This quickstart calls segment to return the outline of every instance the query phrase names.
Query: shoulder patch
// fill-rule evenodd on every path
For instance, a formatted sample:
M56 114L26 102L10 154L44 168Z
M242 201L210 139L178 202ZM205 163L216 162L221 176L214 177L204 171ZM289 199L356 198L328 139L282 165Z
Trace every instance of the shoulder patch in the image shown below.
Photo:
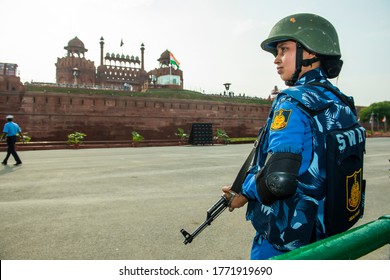
M270 129L273 131L281 130L287 127L290 116L292 112L292 110L288 110L280 109L276 111L275 111Z

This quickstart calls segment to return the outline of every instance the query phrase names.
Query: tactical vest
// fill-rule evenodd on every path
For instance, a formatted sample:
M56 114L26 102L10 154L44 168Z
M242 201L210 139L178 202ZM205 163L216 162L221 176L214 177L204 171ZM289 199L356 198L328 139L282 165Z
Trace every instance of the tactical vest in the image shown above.
M364 208L365 181L363 177L363 161L365 150L366 134L364 128L358 124L352 98L340 94L335 88L326 84L316 83L315 86L309 84L300 86L298 91L288 91L288 95L282 97L300 107L308 117L311 124L313 139L313 157L308 169L299 178L299 185L298 190L314 198L319 201L319 209L317 217L317 227L322 227L321 232L329 236L345 231L351 227L362 217ZM343 102L336 102L325 94L319 87L325 87L339 98Z

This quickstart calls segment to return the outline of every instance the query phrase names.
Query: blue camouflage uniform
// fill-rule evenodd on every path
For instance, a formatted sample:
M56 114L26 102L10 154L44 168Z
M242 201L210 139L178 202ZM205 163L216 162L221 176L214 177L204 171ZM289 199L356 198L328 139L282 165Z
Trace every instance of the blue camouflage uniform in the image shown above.
M328 128L340 128L347 127L356 122L356 117L350 108L343 103L331 92L325 88L318 86L307 86L308 83L318 82L332 86L321 68L316 68L306 73L291 87L281 92L274 101L259 144L254 166L252 168L243 185L242 192L248 199L247 220L251 221L257 232L253 242L251 255L251 259L265 259L299 247L325 237L324 220L324 207L326 174L324 125ZM303 156L298 176L298 188L293 196L282 200L278 200L269 206L263 205L256 189L256 183L255 174L265 165L267 155L281 152L297 154ZM316 110L328 110L324 113L313 118L308 115L307 109Z

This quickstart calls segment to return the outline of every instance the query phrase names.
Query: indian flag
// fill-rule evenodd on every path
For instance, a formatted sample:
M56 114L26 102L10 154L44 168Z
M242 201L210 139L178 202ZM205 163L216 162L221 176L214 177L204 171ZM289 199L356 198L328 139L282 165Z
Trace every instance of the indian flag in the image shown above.
M170 55L170 64L176 65L179 69L180 63L171 52Z

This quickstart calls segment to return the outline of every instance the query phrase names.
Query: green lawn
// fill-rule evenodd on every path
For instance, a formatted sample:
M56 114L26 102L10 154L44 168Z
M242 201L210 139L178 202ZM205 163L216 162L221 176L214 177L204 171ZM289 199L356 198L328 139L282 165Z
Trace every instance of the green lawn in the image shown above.
M247 98L236 96L238 97L229 97L218 95L203 94L199 92L187 90L173 89L149 89L145 92L132 92L116 90L91 89L83 88L60 87L44 86L30 85L26 85L26 91L37 92L45 92L49 93L51 92L77 94L90 94L103 95L118 96L141 97L148 97L159 98L176 99L199 100L205 100L221 102L238 103L261 104L271 104L271 102L265 99L259 98L245 97Z

